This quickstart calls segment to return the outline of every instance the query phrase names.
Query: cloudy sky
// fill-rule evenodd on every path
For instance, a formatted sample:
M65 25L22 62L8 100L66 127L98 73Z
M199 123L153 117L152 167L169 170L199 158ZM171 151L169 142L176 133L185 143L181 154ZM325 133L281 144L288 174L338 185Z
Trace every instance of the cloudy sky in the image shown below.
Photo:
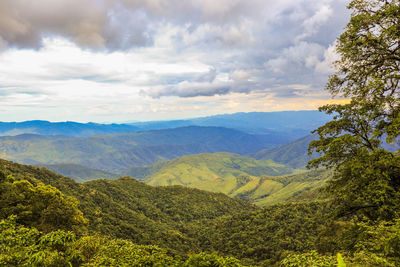
M56 121L72 120L76 121L117 122L133 120L155 120L194 117L226 113L257 111L302 110L314 109L323 104L334 100L323 89L328 76L333 70L331 64L336 58L334 47L335 40L342 31L349 18L345 0L68 0L0 0L0 121L17 121L37 119Z

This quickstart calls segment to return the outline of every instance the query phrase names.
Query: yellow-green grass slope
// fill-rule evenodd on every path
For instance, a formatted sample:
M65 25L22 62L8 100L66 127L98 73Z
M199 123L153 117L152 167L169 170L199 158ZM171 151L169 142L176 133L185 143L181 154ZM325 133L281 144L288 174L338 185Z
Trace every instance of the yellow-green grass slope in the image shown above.
M277 164L270 160L264 161L260 161L230 153L216 153L210 154L206 153L196 155L186 156L170 161L166 164L164 163L162 168L149 175L144 181L150 185L156 186L175 185L182 185L214 192L220 192L228 194L233 190L238 187L237 177L241 175L263 175L261 174L278 175L292 173L292 169L282 164Z
M331 177L331 171L321 169L319 170L307 171L300 173L291 175L271 177L273 176L247 177L248 181L245 185L238 188L230 194L230 196L246 200L260 206L267 206L285 202L298 202L310 200L315 200L317 194L317 190Z
M186 156L173 160L161 163L157 166L154 165L149 168L150 172L144 180L147 184L155 186L180 185L196 188L213 192L221 192L230 196L246 200L254 203L260 206L272 205L277 203L287 201L295 197L300 198L306 192L311 191L321 186L329 176L329 172L322 170L306 172L299 172L283 164L276 163L271 160L257 160L229 153L215 153L211 154L202 154Z

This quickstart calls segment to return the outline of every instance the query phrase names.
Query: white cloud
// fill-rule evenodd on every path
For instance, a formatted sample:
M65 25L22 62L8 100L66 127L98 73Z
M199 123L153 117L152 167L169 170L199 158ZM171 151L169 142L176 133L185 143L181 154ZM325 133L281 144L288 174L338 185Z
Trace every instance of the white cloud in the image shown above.
M38 1L4 0L0 2L0 104L2 108L1 118L41 118L91 120L129 119L134 114L143 119L157 119L159 115L175 117L189 110L207 115L220 112L222 103L228 103L230 111L249 111L252 106L238 103L238 95L247 101L260 94L271 103L272 99L306 99L312 97L326 98L327 94L321 91L327 78L327 74L332 73L331 62L337 58L332 44L341 31L348 18L344 2L340 0L284 0L280 1L264 0L189 0L185 1L177 0L42 0ZM267 110L278 107L271 104L266 106L257 105ZM28 105L30 113L24 112Z
M265 64L266 67L273 71L277 73L282 73L289 72L293 69L302 68L307 68L312 69L321 62L322 58L324 54L324 47L315 43L301 42L297 44L284 49L281 53L279 57L268 60Z
M315 70L319 73L326 74L330 74L334 72L334 68L333 63L339 59L339 55L337 53L335 48L335 44L332 44L325 50L324 55L324 60L320 62L316 65Z
M317 33L320 26L324 24L329 21L329 20L333 14L333 11L331 7L327 4L322 4L317 10L314 14L314 15L309 18L308 18L302 23L303 29L304 27L304 32L299 35L295 38L296 41L300 41Z
M242 70L236 70L230 74L232 80L238 82L246 82L250 79L251 75L249 72Z

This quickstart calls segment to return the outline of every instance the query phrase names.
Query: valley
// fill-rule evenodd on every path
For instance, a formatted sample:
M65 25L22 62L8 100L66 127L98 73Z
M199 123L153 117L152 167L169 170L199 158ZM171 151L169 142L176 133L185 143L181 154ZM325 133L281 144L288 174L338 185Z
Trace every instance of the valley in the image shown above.
M225 194L231 197L248 201L260 206L264 206L287 201L296 196L305 195L318 189L329 178L328 171L304 171L308 158L307 151L308 143L313 139L311 135L283 145L276 144L266 136L255 135L232 129L210 126L188 126L177 128L131 133L82 137L72 137L53 135L26 134L0 137L0 151L5 159L48 168L53 171L81 183L104 178L113 180L124 175L132 177L152 186L164 186L177 185Z
M73 242L66 240L63 256L73 252L85 254L87 248L76 242L98 242L99 246L94 252L103 261L106 256L103 250L107 243L113 244L113 253L131 253L128 247L140 253L137 260L143 260L147 253L158 253L156 262L165 261L180 266L194 260L227 262L223 266L269 266L282 263L294 255L285 253L307 253L311 250L325 251L327 247L342 246L340 242L332 244L329 234L336 227L332 217L328 216L332 203L323 191L333 176L333 170L323 169L306 170L306 163L317 155L308 156L307 150L310 142L316 139L312 134L283 144L265 135L256 135L232 129L210 126L189 126L161 130L82 137L28 134L0 137L0 150L3 157L0 162L0 214L4 219L10 214L20 214L14 223L29 226L54 236L53 229L73 230L79 236L83 230L86 236ZM63 201L75 202L67 212L54 205L64 205ZM340 229L346 234L353 229L351 224L345 223ZM7 203L19 203L22 198L25 204L15 209ZM78 214L70 223L66 212ZM31 248L39 241L29 238ZM39 207L48 205L46 201L54 203L45 210ZM335 262L334 258L326 257L327 262ZM64 222L50 218L63 217ZM10 159L18 162L33 165L25 165L9 161ZM25 247L18 247L16 251L24 251ZM35 194L46 194L37 198ZM75 262L83 262L81 257ZM20 193L14 194L17 187ZM157 252L151 246L157 246ZM90 260L96 262L98 257ZM2 221L9 224L14 222Z
M181 156L201 153L228 152L242 154L254 153L263 148L267 148L274 145L267 136L249 134L232 129L217 127L209 127L190 126L179 128L133 133L75 138L71 137L49 136L26 134L15 136L0 137L0 153L4 159L12 160L27 164L77 164L112 173L124 173L126 169L135 166L143 166L152 164L156 162L173 159Z

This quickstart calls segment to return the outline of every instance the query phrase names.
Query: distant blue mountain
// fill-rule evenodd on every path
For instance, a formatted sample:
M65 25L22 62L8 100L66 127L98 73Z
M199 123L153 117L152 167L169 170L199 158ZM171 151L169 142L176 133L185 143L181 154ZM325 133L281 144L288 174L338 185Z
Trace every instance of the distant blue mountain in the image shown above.
M140 130L138 127L125 124L109 124L87 123L81 123L66 121L68 122L53 122L38 120L32 120L34 121L16 122L0 122L0 135L7 136L12 136L22 134L57 135L77 137L84 137L96 135L125 133L136 132Z
M0 135L7 136L12 136L22 134L61 135L75 137L85 137L97 135L128 133L143 131L168 129L189 126L212 126L229 128L252 134L259 135L270 139L271 143L280 144L291 141L309 134L314 129L330 120L330 117L318 111L284 111L282 112L258 112L229 114L182 120L138 122L127 124L109 124L66 122L51 122L38 120L21 122L0 122Z
M309 135L301 138L292 142L284 144L280 146L272 148L268 148L251 155L250 156L258 160L267 160L269 159L279 163L288 165L293 168L305 168L309 160L310 160L319 156L316 152L311 156L308 155L308 147L310 143L314 140L318 139L317 135Z
M143 132L85 137L47 136L43 135L27 134L15 136L6 136L0 137L0 158L16 161L28 164L40 165L49 164L76 164L112 173L124 173L126 169L135 166L144 166L154 164L155 162L169 160L183 156L203 153L226 152L235 153L243 155L253 153L277 145L264 135L252 135L237 130L220 127L187 126L178 128L148 131Z
M239 113L219 115L183 120L161 121L142 122L132 123L130 125L136 126L144 130L152 130L187 126L191 125L198 126L211 126L231 128L253 134L257 134L268 135L272 138L283 141L282 143L295 140L304 136L309 135L311 131L331 120L332 117L318 111L283 111L279 112L261 112Z

